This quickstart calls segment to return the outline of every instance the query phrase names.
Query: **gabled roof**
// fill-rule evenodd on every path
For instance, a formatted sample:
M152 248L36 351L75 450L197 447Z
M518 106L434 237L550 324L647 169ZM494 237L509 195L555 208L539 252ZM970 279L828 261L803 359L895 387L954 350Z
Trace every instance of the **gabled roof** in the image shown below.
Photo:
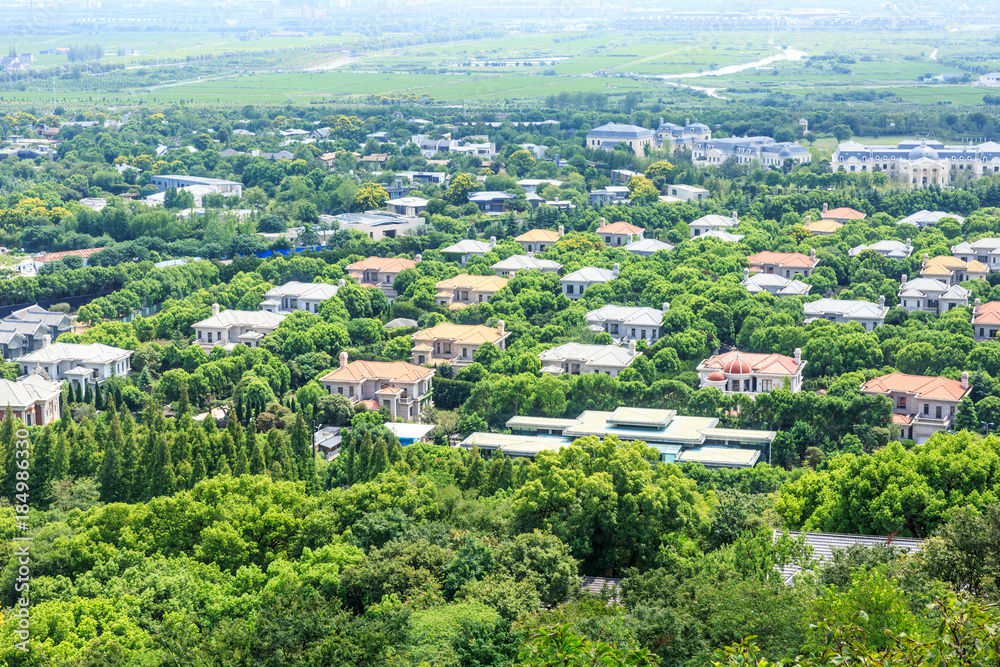
M740 359L750 366L752 372L757 373L777 375L795 375L805 363L797 365L794 358L774 353L768 354L743 352L735 350L726 353L714 356L704 361L698 366L698 370L722 370L731 362Z
M618 277L614 272L608 269L587 266L572 272L562 277L561 282L582 282L601 283L613 280Z
M1000 238L983 238L973 242L964 242L952 247L951 250L953 254L968 254L985 251L988 254L1000 250Z
M453 340L457 343L464 343L476 345L488 342L496 343L509 336L509 331L501 335L497 328L480 325L467 325L447 323L442 323L430 328L412 334L413 341L431 341L439 339Z
M952 217L961 225L964 221L964 217L956 214L947 213L942 211L935 211L921 210L897 221L897 224L913 224L919 226L925 226L934 224L946 217Z
M804 229L812 233L831 233L835 232L843 227L843 224L829 219L824 219L812 222L804 226Z
M831 209L822 214L822 219L830 219L837 220L846 219L850 220L857 219L864 219L866 214L850 207L840 207Z
M502 278L494 275L482 276L464 274L460 274L454 277L440 281L434 287L439 290L451 290L460 289L473 291L482 291L495 292L506 287L509 281L507 278Z
M971 391L971 386L963 390L960 381L941 377L910 375L897 372L875 378L861 385L861 393L878 394L887 394L891 392L899 392L908 393L920 398L951 401L958 401Z
M592 136L597 137L607 137L616 139L643 138L655 136L655 132L646 128L633 125L618 124L611 122L595 128L588 133L588 137Z
M538 229L531 229L515 237L515 241L522 242L557 242L560 236L558 231Z
M807 317L819 317L829 314L840 314L847 318L858 318L873 319L884 318L889 308L868 301L858 300L840 300L824 298L803 305L804 313Z
M589 323L600 323L609 321L620 322L631 325L650 326L661 326L664 312L653 308L645 307L623 306L610 304L597 309L589 311L585 316Z
M58 398L61 392L62 383L49 381L36 374L32 374L16 382L5 379L0 379L0 405L16 408L25 408L33 405L38 402L52 400Z
M367 380L376 380L384 382L414 382L434 376L435 370L401 361L391 362L381 362L356 360L323 376L319 381L324 382L361 382Z
M602 226L596 232L600 234L621 234L636 235L642 233L644 229L626 222L619 221Z
M733 234L721 229L713 229L700 236L703 238L715 238L725 242L740 242L744 237L744 235L737 234Z
M555 272L559 271L563 265L552 260L542 259L525 255L515 255L492 265L493 270L506 271L531 270L537 270Z
M901 258L909 256L912 252L912 246L897 240L883 240L867 245L861 245L851 248L848 253L849 257L854 257L866 250L872 250L890 258Z
M344 271L351 272L362 272L366 270L375 270L393 273L398 273L408 268L415 268L418 263L414 260L403 258L385 258L372 256L346 266Z
M87 258L93 254L104 249L103 247L46 253L40 256L34 258L34 261L43 263L53 261L60 260L67 256L78 256L82 258Z
M21 362L52 363L69 360L79 363L108 363L131 357L132 351L97 343L83 344L76 344L56 342L26 355L17 360Z
M638 254L651 254L663 250L669 251L673 249L673 245L654 239L641 239L627 244L624 248L626 251Z
M225 310L191 326L206 328L212 327L228 329L234 326L269 328L276 329L286 315L273 313L266 311L253 311Z
M494 248L487 242L476 240L464 239L456 243L441 250L442 253L449 254L485 254Z
M819 263L817 259L801 253L786 253L767 251L763 251L747 257L747 260L751 267L758 265L772 264L783 267L794 268L813 268Z
M325 300L335 295L338 291L338 287L324 283L304 283L296 281L291 281L279 286L275 287L265 293L265 299L269 300L274 299L279 299L285 296L292 296L297 298Z
M776 542L785 532L793 539L797 539L804 534L806 543L812 548L812 558L822 564L827 563L833 559L834 550L844 550L852 546L860 546L868 548L879 548L892 547L901 549L911 554L921 549L923 545L923 539L899 538L891 535L881 536L816 533L775 530L773 538ZM785 583L792 584L793 576L802 569L796 564L786 564L781 569L782 577Z
M730 216L726 216L715 214L708 214L689 223L689 227L696 227L701 228L705 227L714 228L728 228L737 226L739 220L735 220Z
M976 309L971 322L973 324L1000 324L1000 301L990 301L980 306Z
M539 354L539 358L543 365L561 362L565 360L577 360L591 365L623 368L631 364L638 355L627 348L620 347L616 345L593 345L571 342L547 350Z
M812 286L797 280L788 279L776 274L752 273L740 283L751 293L756 293L769 288L777 290L779 294L786 295L801 295L808 294Z
M924 296L928 294L940 294L946 292L948 288L947 284L939 280L931 278L916 278L905 283L901 288L900 296Z

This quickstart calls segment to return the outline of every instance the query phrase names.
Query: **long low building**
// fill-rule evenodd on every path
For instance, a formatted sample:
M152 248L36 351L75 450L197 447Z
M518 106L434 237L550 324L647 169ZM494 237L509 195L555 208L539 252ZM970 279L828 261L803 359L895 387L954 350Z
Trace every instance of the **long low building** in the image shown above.
M473 433L460 444L467 448L476 447L487 455L497 451L509 456L533 457L541 451L558 450L569 445L578 438L589 436L604 437L614 435L626 441L642 441L658 450L661 462L672 463L697 462L709 467L747 468L769 458L771 442L777 434L773 431L721 428L716 418L677 415L676 411L645 408L620 407L613 411L585 411L575 419L516 416L506 422L511 434Z

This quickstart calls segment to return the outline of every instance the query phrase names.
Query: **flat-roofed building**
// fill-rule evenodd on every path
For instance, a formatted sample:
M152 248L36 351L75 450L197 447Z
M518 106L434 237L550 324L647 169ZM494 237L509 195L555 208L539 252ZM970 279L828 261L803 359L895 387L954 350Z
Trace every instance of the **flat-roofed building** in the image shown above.
M241 196L243 185L239 182L222 179L182 175L158 175L151 176L150 182L162 192L170 188L181 188L196 185L209 186L224 196Z
M710 192L706 189L695 186L679 184L668 185L664 188L665 194L685 202L698 202L707 201L710 197Z

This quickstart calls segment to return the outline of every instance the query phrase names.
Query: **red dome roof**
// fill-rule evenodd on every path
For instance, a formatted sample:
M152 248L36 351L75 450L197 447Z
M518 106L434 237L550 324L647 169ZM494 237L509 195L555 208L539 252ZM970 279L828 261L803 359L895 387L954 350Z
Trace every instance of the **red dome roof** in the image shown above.
M707 376L707 380L710 382L724 382L726 378L722 372L718 371L714 371Z
M751 367L738 356L723 367L723 372L727 375L746 375L751 373Z

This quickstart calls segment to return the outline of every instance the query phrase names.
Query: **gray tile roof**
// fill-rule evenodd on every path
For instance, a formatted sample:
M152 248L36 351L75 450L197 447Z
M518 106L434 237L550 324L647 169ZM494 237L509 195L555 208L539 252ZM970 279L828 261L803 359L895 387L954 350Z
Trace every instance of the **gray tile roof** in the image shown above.
M834 550L842 550L854 545L859 545L870 548L877 548L890 546L902 549L911 554L920 550L925 542L921 539L901 538L889 536L855 535L774 530L773 537L776 541L782 534L787 532L793 539L798 539L800 535L805 535L805 540L812 548L812 558L821 564L832 560ZM791 583L794 575L802 569L798 565L787 564L782 569L782 577L786 583Z

